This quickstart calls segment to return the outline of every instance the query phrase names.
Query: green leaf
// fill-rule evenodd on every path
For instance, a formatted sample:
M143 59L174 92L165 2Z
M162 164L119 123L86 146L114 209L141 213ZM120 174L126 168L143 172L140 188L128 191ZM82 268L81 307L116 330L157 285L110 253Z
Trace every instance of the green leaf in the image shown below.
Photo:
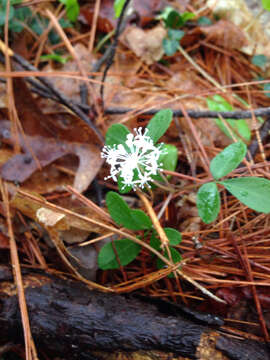
M175 246L179 244L181 242L182 238L182 234L178 231L175 229L171 228L167 227L169 228L164 228L165 234L167 235L169 242L169 243L171 246ZM157 235L157 233L158 232L154 231L151 236L150 241L150 246L156 249L157 250L161 250L161 244L160 240Z
M119 18L122 11L123 7L125 3L125 0L114 0L114 9L115 17L118 18Z
M122 197L115 192L111 191L106 194L106 203L111 217L119 226L123 226L131 230L138 230L151 229L152 225L150 218L141 210L136 210L130 209L126 202L122 198Z
M247 149L246 145L242 142L237 142L228 146L216 156L212 160L210 164L210 170L213 176L216 180L228 174L232 171L239 165L246 155Z
M164 228L164 230L168 238L169 242L170 245L173 246L179 245L182 239L182 234L180 232L173 228L171 228L167 227L169 228Z
M262 5L265 10L270 11L270 0L262 0Z
M181 13L179 13L173 9L170 10L172 11L169 11L166 19L164 19L165 24L167 28L178 28L184 25L184 22L180 14Z
M166 153L161 155L158 161L160 165L161 163L162 165L162 169L167 170L174 171L176 168L177 163L178 159L178 150L174 145L168 144L163 144L162 147L166 152ZM153 175L152 178L157 181L162 182L164 183L164 179L165 175L164 173L162 177L160 173L156 174L158 175ZM167 175L167 179L171 179L171 175Z
M163 48L164 51L167 56L171 56L175 54L178 51L179 47L179 41L175 40L173 40L165 38L165 39L162 40L162 44Z
M0 26L6 25L5 24L7 11L6 10L7 5L7 1L3 1L1 5L0 3ZM13 6L10 5L9 12L8 20L10 21L14 16L15 11Z
M173 40L180 41L185 34L185 32L180 30L170 29L168 29L168 35L169 39Z
M211 223L213 221L217 218L220 208L220 198L218 190L216 183L212 182L210 182L201 186L197 194L197 200L196 202L198 210L199 215L203 221L207 224Z
M270 212L270 180L264 178L256 177L241 177L239 178L235 178L222 181L220 184L224 185L226 189L245 205L254 210L259 212L268 213Z
M211 25L212 25L212 20L209 18L205 16L203 16L197 19L199 20L197 21L198 25L204 26Z
M232 130L231 130L234 135L234 137L238 139L238 141L242 139L238 136L241 135L245 140L249 141L251 137L251 133L248 125L246 121L247 120L242 119L238 120L230 119L225 119L224 121L228 122L228 123ZM222 96L218 95L214 95L212 98L208 98L206 99L209 110L214 111L230 111L234 110L232 105L227 102ZM215 121L217 125L223 132L228 138L232 139L230 132L220 119L215 119Z
M127 136L130 132L127 127L121 124L112 124L107 131L105 141L106 145L110 146L122 144L125 145L125 143Z
M159 162L163 164L162 167L165 170L175 171L178 159L178 150L174 145L168 144L164 144L162 148L163 149L167 152L163 154L162 154L159 159Z
M147 129L150 131L146 134L156 143L162 135L166 132L170 125L172 120L173 114L172 110L168 109L163 109L158 112L150 121L147 126Z
M169 247L170 249L171 256L173 263L177 263L181 261L182 259L181 254L175 249L171 247ZM168 265L163 262L159 257L157 260L157 267L158 269L162 269L168 267ZM167 251L166 249L164 255L169 261L169 257ZM175 274L171 273L167 276L170 278L174 277L174 275Z
M59 0L61 3L65 5L66 9L66 13L67 17L71 22L75 22L76 21L80 11L80 8L77 0Z
M123 184L123 178L120 176L118 176L118 189L121 194L125 194L131 191L132 190L132 186L128 186Z
M185 23L189 20L193 19L195 16L195 14L191 12L185 12L181 14L182 21Z
M254 55L251 60L253 64L261 68L264 68L265 64L266 66L267 61L267 57L265 55L261 54L257 55Z
M105 270L111 269L115 269L119 268L119 264L117 258L119 259L121 265L124 266L128 264L135 259L138 255L141 249L140 245L128 239L123 239L119 240L115 240L113 245L112 242L105 244L101 249L98 255L98 265L100 269ZM117 257L116 258L115 249L117 253Z
M263 87L264 93L267 97L270 97L270 83L267 83L266 85L265 83Z

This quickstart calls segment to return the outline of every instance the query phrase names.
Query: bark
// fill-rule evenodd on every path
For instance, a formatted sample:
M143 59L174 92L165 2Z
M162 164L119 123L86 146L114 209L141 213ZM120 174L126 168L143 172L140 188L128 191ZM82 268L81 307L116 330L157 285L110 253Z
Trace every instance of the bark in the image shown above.
M25 291L32 332L37 348L52 357L57 355L65 359L94 359L93 351L103 351L111 353L116 351L158 350L192 358L209 359L214 360L216 355L221 359L242 359L265 360L270 359L268 348L265 344L253 341L239 340L221 335L210 327L205 325L199 324L193 315L178 314L177 307L171 312L172 305L159 306L162 302L154 304L131 296L125 296L108 293L101 293L90 289L82 283L34 272L24 275ZM15 288L9 272L0 268L0 345L8 342L23 343L23 334L21 324L21 318Z

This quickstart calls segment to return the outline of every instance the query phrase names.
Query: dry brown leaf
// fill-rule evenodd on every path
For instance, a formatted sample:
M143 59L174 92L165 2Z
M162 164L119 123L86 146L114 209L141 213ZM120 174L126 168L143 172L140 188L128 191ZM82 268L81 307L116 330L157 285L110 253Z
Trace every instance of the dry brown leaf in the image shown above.
M91 224L69 215L66 215L60 219L58 218L59 212L55 212L53 211L49 212L51 216L57 218L58 221L55 221L54 225L45 225L44 221L40 217L40 211L44 211L42 206L27 198L20 194L15 193L10 203L11 207L16 209L22 212L23 214L37 222L44 228L50 227L57 231L61 233L68 231L72 229L79 229L85 231L89 233L94 232L100 234L104 234L108 232L108 231L101 227L97 225ZM68 208L76 213L83 215L95 220L100 221L100 218L95 211L87 207L78 207L78 203L70 197L69 199ZM31 194L37 196L41 199L43 198L36 194L28 192ZM59 199L58 203L60 206L61 202ZM66 204L65 200L61 201ZM102 218L102 222L105 223L105 222Z
M79 119L70 115L58 116L46 115L42 113L22 79L15 79L14 93L16 106L18 113L25 135L21 134L18 135L18 141L24 153L14 155L1 166L0 173L5 180L14 181L21 183L29 179L31 175L39 169L43 168L58 159L73 153L79 160L79 165L75 173L74 187L80 192L84 191L89 185L98 172L103 162L100 156L100 146L94 133ZM13 145L15 140L11 136L10 122L6 121L0 121L0 133L2 141Z
M49 81L62 93L73 100L81 103L80 92L80 85L86 83L68 76L64 77L56 77L52 76ZM74 50L79 61L83 69L87 72L91 72L93 65L98 59L97 55L91 54L86 46L80 43L74 44ZM60 67L62 72L74 72L78 71L78 67L77 63L74 59L70 59L70 60ZM43 68L43 71L50 73L56 70L52 68L52 64L48 64L47 66ZM53 112L57 108L55 107L55 101L53 104ZM91 103L91 98L89 93L89 103ZM47 101L46 102L43 100L44 105L46 105Z
M154 28L150 30L143 30L139 28L132 26L128 27L125 31L122 36L122 41L144 62L149 65L161 59L164 54L162 43L163 40L166 36L166 30L161 26L159 25Z
M248 41L247 45L241 48L242 51L250 55L259 54L270 55L270 51L269 38L266 33L263 29L258 19L255 19L249 9L245 0L208 0L207 5L212 9L214 14L220 18L230 21L241 29L244 33Z
M230 49L239 49L248 44L247 38L242 30L231 22L226 20L221 20L216 23L210 26L204 26L200 27L200 31L207 36L207 40L225 48Z

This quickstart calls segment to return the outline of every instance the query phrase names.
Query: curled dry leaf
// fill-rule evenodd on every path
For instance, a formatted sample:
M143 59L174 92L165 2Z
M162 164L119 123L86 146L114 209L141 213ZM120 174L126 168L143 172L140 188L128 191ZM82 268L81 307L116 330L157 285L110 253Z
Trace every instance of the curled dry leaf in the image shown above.
M36 215L39 222L44 224L46 226L53 226L59 221L65 217L65 215L63 214L58 213L47 208L44 208L42 207L37 210Z
M68 231L72 229L78 229L83 230L89 233L94 232L100 234L104 234L109 231L105 230L100 226L88 223L82 220L75 216L67 215L65 214L60 218L62 214L46 208L38 204L32 200L20 194L15 193L10 203L11 207L22 212L23 214L37 222L43 227L50 227L57 231L61 233ZM98 221L101 221L96 212L87 207L78 207L78 204L74 203L75 199L69 198L69 209L77 213ZM36 196L37 196L41 199L43 198L41 196L33 193L29 193ZM101 222L105 223L104 218Z

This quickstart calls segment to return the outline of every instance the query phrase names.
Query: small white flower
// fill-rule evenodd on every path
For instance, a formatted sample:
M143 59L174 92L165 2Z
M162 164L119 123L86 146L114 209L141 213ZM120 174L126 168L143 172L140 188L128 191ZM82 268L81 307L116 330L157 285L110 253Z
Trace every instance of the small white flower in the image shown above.
M133 190L138 187L142 188L146 185L149 185L149 182L153 181L152 175L157 175L159 170L161 170L162 164L157 162L162 154L167 153L162 149L162 143L156 146L151 138L147 136L148 130L147 128L143 135L142 128L134 129L136 135L128 134L124 145L104 146L101 153L101 157L106 159L106 161L111 167L110 174L106 179L111 178L117 183L117 176L120 176L123 180L123 186L132 186Z

